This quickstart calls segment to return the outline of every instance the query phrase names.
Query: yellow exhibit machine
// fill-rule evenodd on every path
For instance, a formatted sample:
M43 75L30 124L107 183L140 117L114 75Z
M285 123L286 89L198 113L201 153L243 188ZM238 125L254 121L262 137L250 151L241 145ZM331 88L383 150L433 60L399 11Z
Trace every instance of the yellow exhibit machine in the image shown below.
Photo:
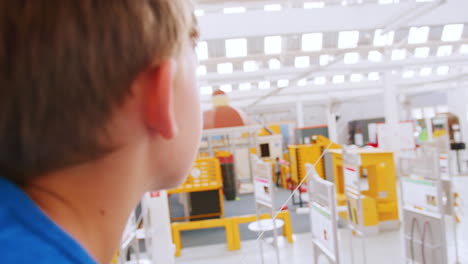
M306 167L306 163L316 164L315 168L317 172L322 179L325 179L325 172L324 159L321 159L322 153L327 149L341 149L341 146L333 142L327 138L321 135L317 135L311 137L312 144L302 145L292 145L288 146L290 166L290 176L292 184L296 186L305 178L307 174Z
M195 161L189 175L181 186L176 189L169 190L167 194L179 194L185 197L183 203L185 210L185 217L180 217L172 218L171 221L190 220L212 218L219 218L224 217L224 202L222 190L223 185L222 180L220 164L219 160L216 158L202 158Z
M355 149L349 151L359 154L361 162L357 172L360 178L361 193L346 197L345 192L345 180L343 164L343 150L330 150L337 195L337 201L339 208L339 214L342 218L347 219L347 209L353 221L362 220L361 224L369 230L385 231L388 230L397 230L400 224L399 220L397 190L397 181L393 153L376 149ZM356 208L361 207L362 216L358 217Z

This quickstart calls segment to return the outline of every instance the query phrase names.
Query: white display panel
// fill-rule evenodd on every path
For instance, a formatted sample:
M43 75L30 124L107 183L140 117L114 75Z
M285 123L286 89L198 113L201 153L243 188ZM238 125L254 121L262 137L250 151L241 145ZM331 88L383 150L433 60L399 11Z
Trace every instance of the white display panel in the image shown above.
M429 180L418 179L403 177L402 180L403 195L404 199L404 204L420 209L425 210L432 212L438 212L439 210L437 198L437 185L435 181Z
M335 243L333 233L334 232L333 227L331 215L329 211L325 208L314 202L312 202L310 206L312 222L313 223L312 227L312 231L314 236L318 241L322 245L327 249L334 255L335 253Z
M261 178L256 178L254 179L255 193L255 197L257 202L269 207L272 207L272 204L271 185L269 181L265 179Z
M446 153L440 153L439 158L440 171L441 175L440 175L442 179L448 179L450 178L449 167L449 155Z
M345 187L350 188L353 190L357 191L360 189L359 186L359 168L355 166L349 165L345 165L344 170Z

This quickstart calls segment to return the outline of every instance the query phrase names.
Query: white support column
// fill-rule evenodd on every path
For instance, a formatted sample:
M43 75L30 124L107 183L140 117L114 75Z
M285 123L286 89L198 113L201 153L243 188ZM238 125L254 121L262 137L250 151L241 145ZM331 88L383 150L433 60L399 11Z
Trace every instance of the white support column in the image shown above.
M397 88L395 84L394 78L391 71L386 71L384 78L385 87L384 88L384 97L385 117L387 128L390 135L388 145L392 151L396 151L399 149L398 134L399 115L397 91Z
M467 102L468 94L468 87L464 86L462 82L459 82L458 87L455 89L448 91L448 108L450 112L454 114L459 118L460 126L462 137L462 142L468 143L468 117L467 113L468 109L468 100Z
M304 120L303 105L302 101L299 101L299 99L296 103L296 115L297 127L300 128L304 127Z
M327 117L328 131L328 135L330 140L336 143L338 142L337 128L337 124L336 117L337 117L336 110L336 103L332 101L330 101L327 105L326 109Z

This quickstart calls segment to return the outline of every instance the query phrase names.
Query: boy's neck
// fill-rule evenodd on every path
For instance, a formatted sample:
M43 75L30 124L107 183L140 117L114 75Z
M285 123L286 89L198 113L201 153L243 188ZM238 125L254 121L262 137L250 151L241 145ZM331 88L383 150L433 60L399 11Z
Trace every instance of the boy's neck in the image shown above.
M25 191L50 218L82 245L95 260L100 263L109 263L118 246L130 212L134 209L144 192L144 186L138 178L142 174L138 172L138 168L143 169L138 159L129 162L128 156L111 154L107 157L95 163L64 170L42 177L24 187Z

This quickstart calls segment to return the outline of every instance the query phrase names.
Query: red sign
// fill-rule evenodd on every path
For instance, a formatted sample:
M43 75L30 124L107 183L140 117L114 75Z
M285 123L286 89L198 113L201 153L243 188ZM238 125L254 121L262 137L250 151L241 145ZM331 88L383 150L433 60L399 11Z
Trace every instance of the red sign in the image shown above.
M159 198L160 196L160 191L152 191L154 192L150 192L150 197L153 198Z

